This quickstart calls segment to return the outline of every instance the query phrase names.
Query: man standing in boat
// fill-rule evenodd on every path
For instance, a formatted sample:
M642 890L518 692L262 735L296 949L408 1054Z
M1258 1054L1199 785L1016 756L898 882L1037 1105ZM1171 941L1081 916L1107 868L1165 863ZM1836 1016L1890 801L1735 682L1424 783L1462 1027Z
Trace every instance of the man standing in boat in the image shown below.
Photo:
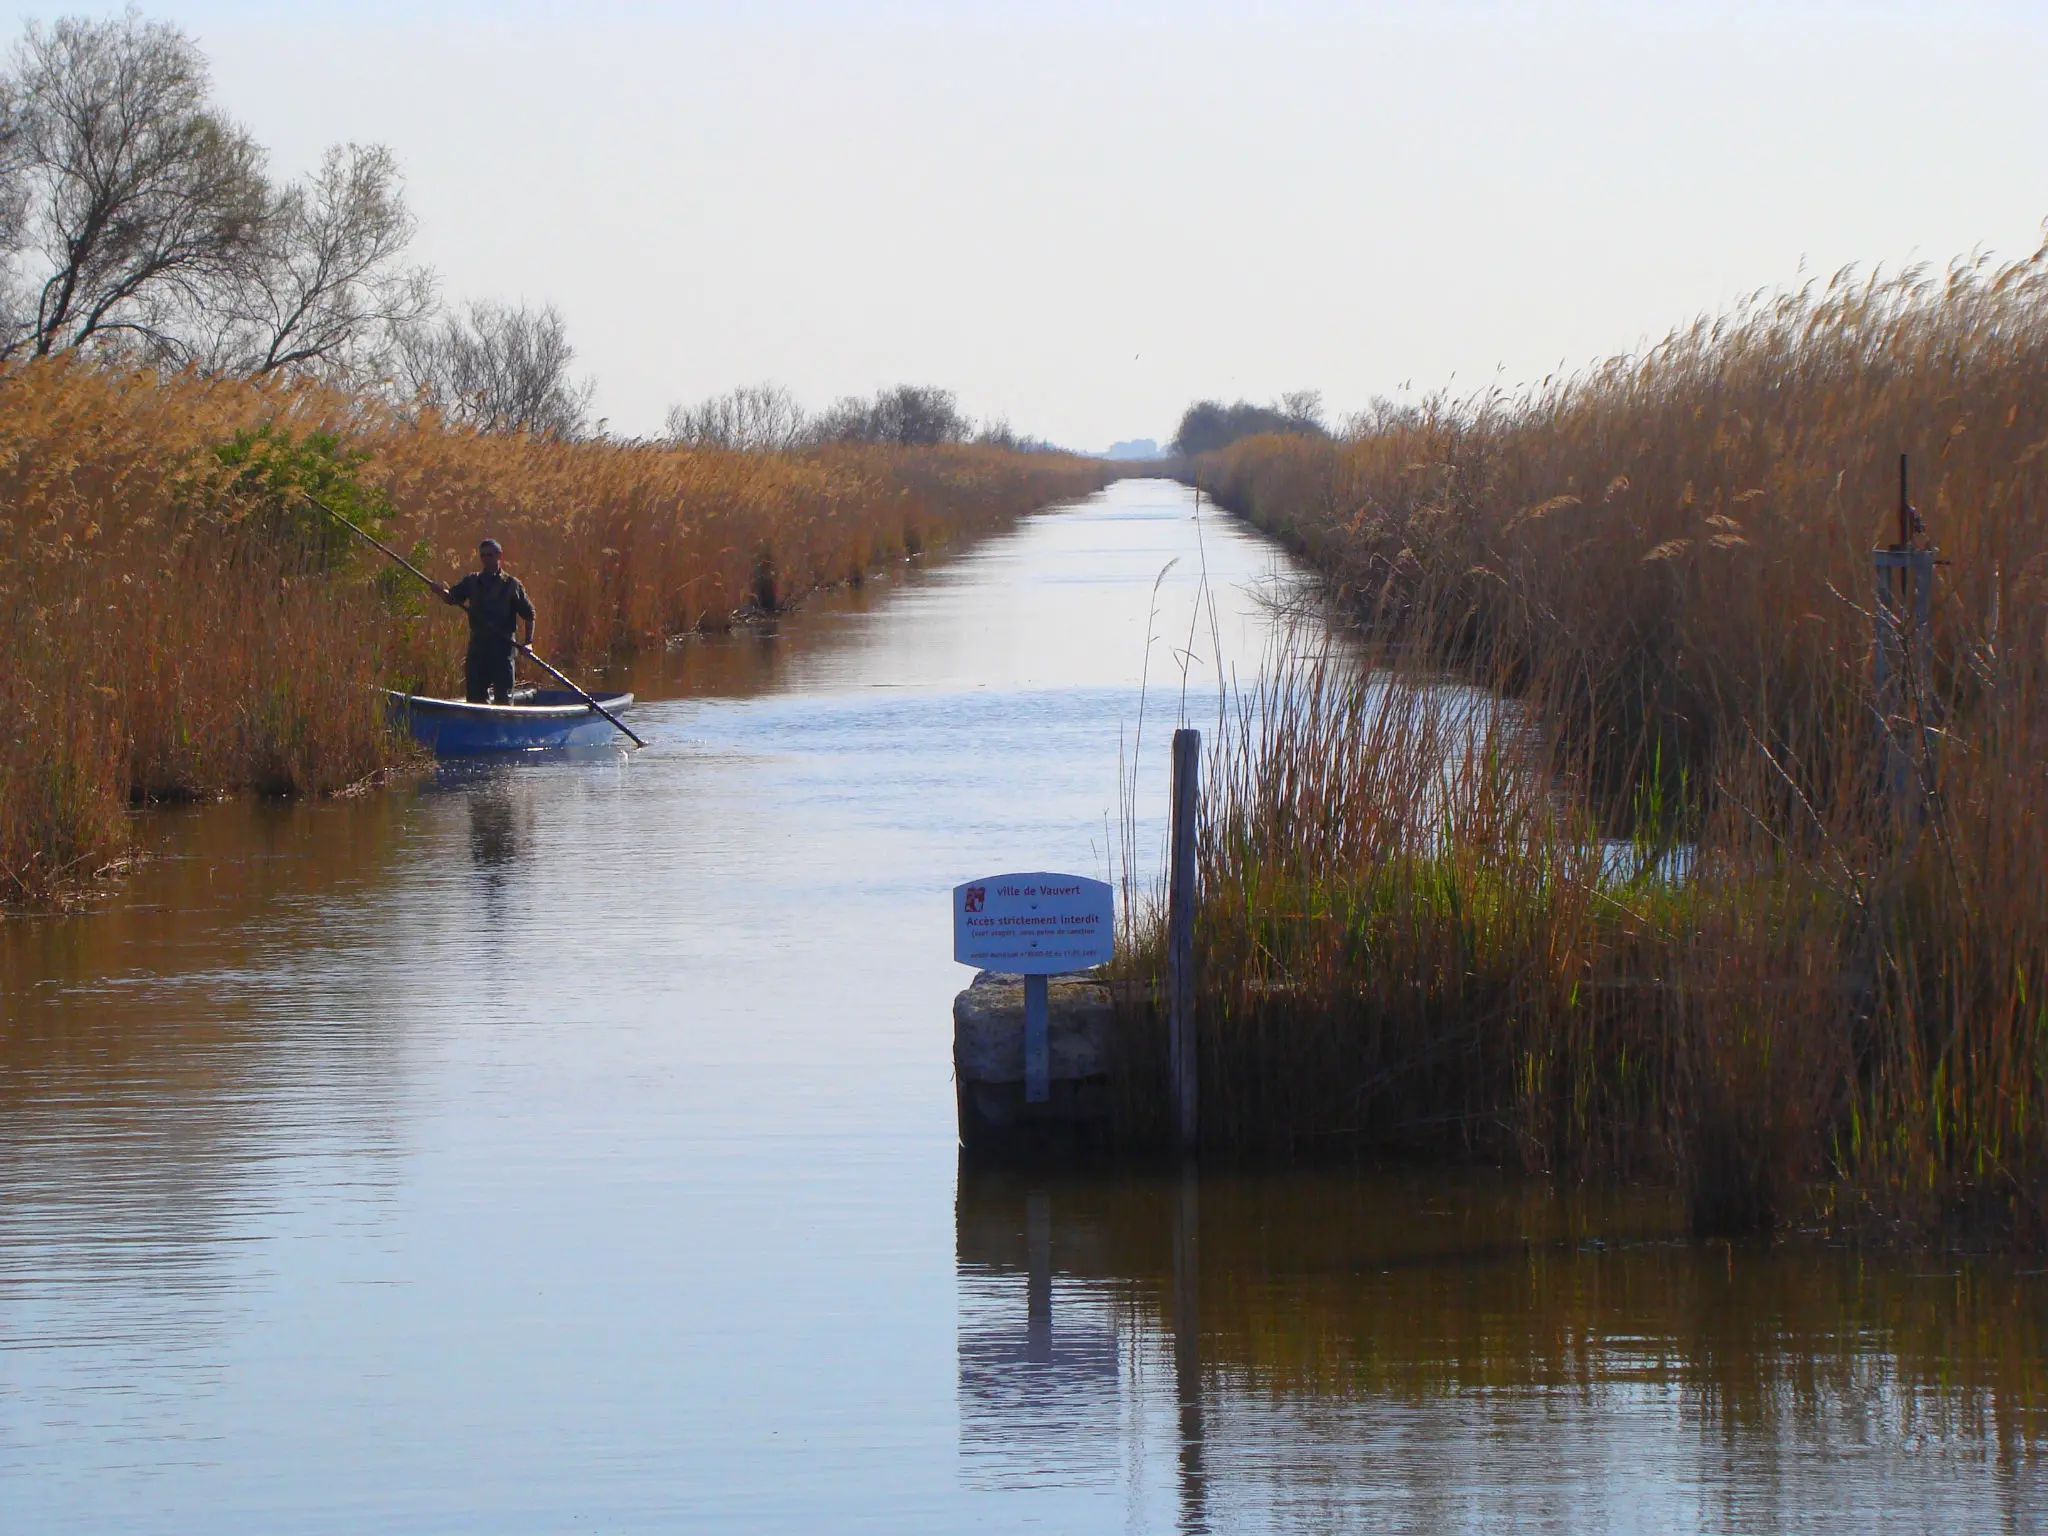
M470 703L512 703L515 652L531 646L535 611L520 581L502 570L502 546L488 537L479 543L480 570L465 576L453 586L439 585L438 590L448 604L467 608L470 636L465 663L465 696Z

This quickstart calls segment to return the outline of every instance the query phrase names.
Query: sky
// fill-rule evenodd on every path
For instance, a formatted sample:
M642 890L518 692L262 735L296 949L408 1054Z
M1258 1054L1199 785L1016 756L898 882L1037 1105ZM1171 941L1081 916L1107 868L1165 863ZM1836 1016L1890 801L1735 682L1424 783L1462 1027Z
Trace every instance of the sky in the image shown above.
M1839 269L2034 252L2048 201L2048 5L1871 3L1433 4L846 3L658 4L162 2L141 9L184 26L211 59L221 104L269 147L276 174L304 172L331 141L382 141L397 151L442 294L556 304L612 432L653 434L668 408L741 384L773 380L814 406L903 381L951 387L966 411L1078 449L1171 432L1189 401L1320 389L1335 419L1382 397L1515 386L1639 347L1699 314ZM28 18L115 8L0 5L9 36Z

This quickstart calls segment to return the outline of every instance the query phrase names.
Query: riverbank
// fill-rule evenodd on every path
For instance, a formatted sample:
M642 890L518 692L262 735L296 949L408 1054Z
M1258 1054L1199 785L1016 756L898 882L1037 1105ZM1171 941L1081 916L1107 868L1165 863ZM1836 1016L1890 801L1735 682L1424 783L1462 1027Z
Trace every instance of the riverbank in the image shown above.
M467 567L480 534L498 536L541 613L537 644L557 664L574 666L730 623L736 611L776 610L815 590L1001 526L1021 513L1096 489L1105 475L1091 460L978 446L909 448L841 444L781 455L480 434L407 419L380 403L309 387L119 373L76 363L34 363L0 379L0 652L9 656L0 691L0 906L43 906L128 854L132 805L238 794L331 793L394 766L411 750L386 727L378 686L451 691L459 674L463 626L303 506L317 494L448 577Z
M1656 348L1519 397L1381 411L1341 439L1263 436L1202 459L1203 488L1310 561L1362 643L1362 672L1333 666L1246 703L1212 759L1199 948L1205 1137L1220 1151L1290 1155L1333 1147L1396 1146L1677 1183L1701 1231L1748 1231L1810 1220L1891 1238L2039 1248L2048 1224L2048 788L2038 768L2048 725L2048 553L2034 509L2048 497L2048 272L2036 261L1806 291L1678 332ZM1929 629L1902 686L1875 678L1871 548L1897 540L1900 452L1937 566Z

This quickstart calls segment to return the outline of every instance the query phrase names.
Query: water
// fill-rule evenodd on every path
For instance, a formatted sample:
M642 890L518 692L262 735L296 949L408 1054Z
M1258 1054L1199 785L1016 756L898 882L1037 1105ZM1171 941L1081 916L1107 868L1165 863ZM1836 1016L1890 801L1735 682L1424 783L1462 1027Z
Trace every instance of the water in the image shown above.
M424 783L321 806L221 806L150 818L161 853L99 914L0 929L0 1530L254 1531L1488 1529L2032 1530L2048 1522L2041 1468L2048 1286L2015 1266L1878 1260L1822 1250L1691 1245L1657 1196L1567 1194L1497 1175L1405 1169L1209 1177L1030 1178L959 1170L953 1145L948 888L969 874L1043 865L1102 875L1150 654L1140 798L1157 809L1191 632L1186 713L1211 717L1217 668L1255 669L1268 615L1251 590L1285 569L1269 547L1192 509L1178 487L1131 482L932 569L818 603L774 632L686 647L638 674L649 752L443 771Z

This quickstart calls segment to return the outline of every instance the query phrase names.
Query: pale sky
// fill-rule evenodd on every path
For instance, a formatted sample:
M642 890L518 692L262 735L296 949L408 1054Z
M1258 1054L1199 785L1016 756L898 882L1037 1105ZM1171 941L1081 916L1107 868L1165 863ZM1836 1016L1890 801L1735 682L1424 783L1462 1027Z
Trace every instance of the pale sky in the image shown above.
M652 433L668 407L744 382L780 381L813 406L900 381L953 387L966 410L1080 448L1171 432L1188 400L1320 388L1337 416L1380 394L1518 383L1636 346L1704 310L1846 264L2031 253L2048 213L2048 5L1986 4L1066 4L465 4L167 3L143 6L195 34L213 62L221 101L295 174L332 140L382 140L402 158L427 260L452 298L497 297L558 304L613 431ZM25 17L110 7L0 7L11 36Z

